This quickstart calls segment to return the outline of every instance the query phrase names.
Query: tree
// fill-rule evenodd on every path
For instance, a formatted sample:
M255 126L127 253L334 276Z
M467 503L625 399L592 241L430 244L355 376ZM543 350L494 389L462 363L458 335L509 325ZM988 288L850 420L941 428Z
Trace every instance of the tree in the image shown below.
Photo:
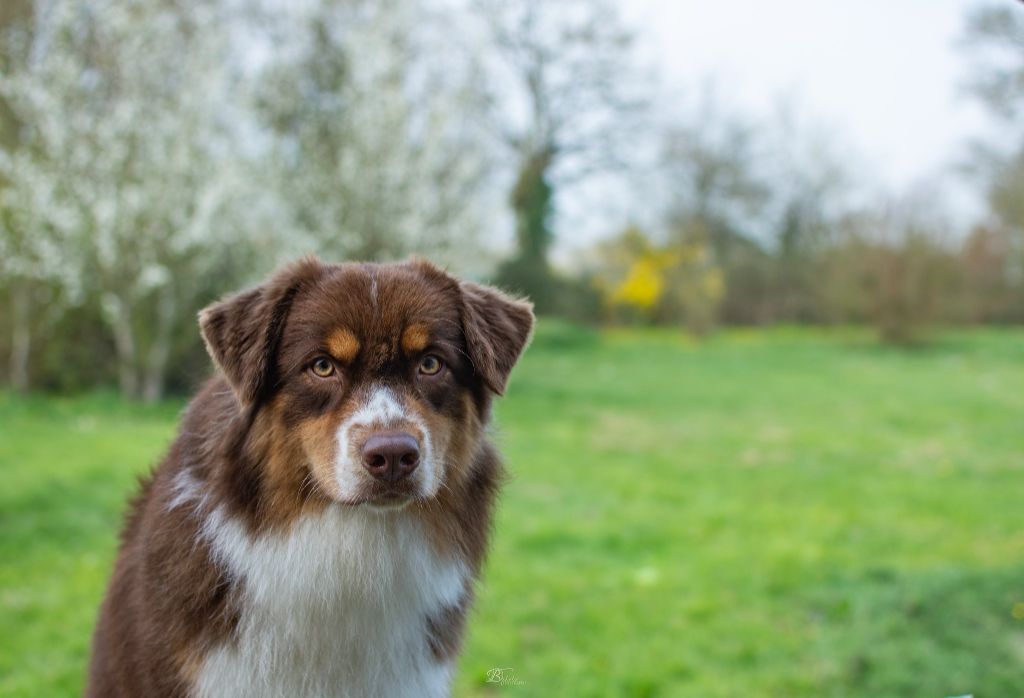
M5 151L4 168L13 188L9 194L19 237L5 234L6 243L38 258L28 263L57 266L53 279L69 292L78 288L100 306L116 348L119 382L124 395L152 400L160 397L180 323L189 322L198 297L224 281L234 237L222 214L229 208L239 178L232 169L232 136L218 102L224 94L223 16L213 0L187 4L133 0L54 0L36 24L32 50L33 60L4 80L2 93L23 126L19 147Z
M554 239L553 220L558 189L576 183L596 171L624 165L632 126L642 104L631 67L632 38L620 19L614 4L605 0L478 0L477 7L489 31L490 43L498 59L490 67L493 83L502 85L502 92L493 96L492 118L502 146L514 155L516 165L508 202L515 216L516 255L499 271L499 282L529 293L541 312L552 309L554 288L547 258Z
M751 125L739 117L725 113L712 92L707 91L693 111L670 126L663 137L661 160L666 199L665 204L667 226L678 243L707 247L713 264L724 273L725 296L722 302L722 318L728 322L754 322L768 319L768 293L771 281L771 259L763 245L757 241L758 221L771 196L771 190L761 170L756 133Z
M28 62L33 22L35 18L35 2L31 0L8 0L0 6L0 75L8 75L24 66ZM13 147L17 142L21 124L7 100L0 94L0 142L7 148Z
M963 44L973 63L967 86L976 97L989 107L992 112L1008 124L1016 124L1019 129L1024 113L1024 10L1018 6L1002 3L998 5L985 5L971 9L967 17Z
M28 71L38 62L39 29L43 21L42 8L30 0L13 0L0 7L0 281L10 301L10 332L9 380L12 387L21 392L29 387L33 335L53 322L62 311L68 296L76 297L79 287L77 275L69 272L68 251L47 218L53 204L54 189L51 182L39 182L31 179L31 170L21 171L18 166L33 148L28 135L29 124L14 102L11 76ZM62 299L58 298L62 289L72 291Z
M929 187L921 187L901 198L848 214L841 220L836 241L825 253L824 268L825 291L836 320L866 322L874 326L882 340L896 344L912 344L920 341L931 325L959 320L960 272L956 253L949 244L948 217L935 202L942 200L940 194Z
M771 220L769 244L774 257L770 296L772 300L771 317L772 321L809 322L822 320L826 313L819 289L823 282L820 274L821 258L833 241L834 232L850 205L850 194L855 184L842 156L836 151L836 135L805 118L799 118L792 104L784 104L778 125L768 133L769 152L763 156L768 162L764 179L770 183L770 203L765 207L765 216Z
M963 46L971 62L967 88L994 116L999 129L999 138L994 142L973 144L972 167L980 175L993 218L992 224L1003 229L995 235L1005 238L1007 250L1002 262L1004 266L1000 276L1016 280L1016 300L1011 302L1010 315L1024 316L1024 191L1024 131L1022 127L1024 112L1024 9L1007 5L986 5L973 9L967 16Z
M721 271L713 263L708 249L702 242L673 239L658 243L637 226L630 226L617 236L600 244L597 250L597 267L593 277L601 291L607 309L617 319L641 319L647 322L681 324L695 334L705 334L714 326L724 289Z
M973 228L963 242L960 252L959 263L963 277L962 310L964 319L974 323L1024 321L1024 309L1016 299L1015 279L1006 260L1014 258L1013 239L1005 226L990 226L980 225Z
M471 255L480 225L478 190L486 160L469 118L479 98L470 81L460 77L464 66L445 64L441 20L431 17L417 0L375 3L358 0L325 0L293 14L275 8L271 44L279 47L255 76L253 90L256 113L271 139L268 156L269 186L281 198L296 245L338 259L383 260L404 256L415 250L451 261Z

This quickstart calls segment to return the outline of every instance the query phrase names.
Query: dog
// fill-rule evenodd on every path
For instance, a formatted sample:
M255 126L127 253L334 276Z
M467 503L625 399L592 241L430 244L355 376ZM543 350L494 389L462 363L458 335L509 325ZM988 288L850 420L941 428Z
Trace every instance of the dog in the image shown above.
M204 384L183 414L179 433L161 464L144 480L126 518L120 550L95 631L86 696L186 696L195 698L337 696L448 696L473 591L488 545L495 498L503 478L501 461L487 434L493 397L501 394L533 331L532 305L490 287L459 281L428 262L327 264L309 257L284 268L259 287L214 303L199 314L200 331L218 372Z

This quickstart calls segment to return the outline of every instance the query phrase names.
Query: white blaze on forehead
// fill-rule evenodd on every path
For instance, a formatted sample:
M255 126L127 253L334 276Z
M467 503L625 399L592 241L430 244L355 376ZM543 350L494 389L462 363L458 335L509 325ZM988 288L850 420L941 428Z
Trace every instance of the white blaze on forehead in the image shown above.
M385 427L397 421L408 419L406 411L394 393L386 387L377 387L370 394L369 398L347 421L345 426L355 425L366 426L378 426Z
M414 425L422 434L420 466L412 477L421 479L423 494L435 494L440 485L440 472L434 458L431 435L427 424L414 412L406 408L398 396L389 387L377 386L370 391L367 398L351 416L341 424L337 432L338 454L336 466L336 476L340 490L345 496L356 492L366 476L362 471L359 454L354 451L360 445L353 443L351 432L354 427L375 428L383 430L408 425Z

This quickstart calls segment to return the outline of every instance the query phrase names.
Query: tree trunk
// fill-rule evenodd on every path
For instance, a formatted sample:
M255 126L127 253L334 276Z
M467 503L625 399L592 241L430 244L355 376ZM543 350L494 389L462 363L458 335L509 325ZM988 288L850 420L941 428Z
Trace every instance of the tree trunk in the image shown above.
M551 312L557 307L555 284L547 259L553 236L550 227L554 191L548 179L554 156L554 149L546 148L524 156L517 178L509 199L516 220L517 251L515 257L505 262L498 270L497 281L504 286L529 295L537 311L542 313Z
M526 156L520 167L517 179L510 197L510 201L515 215L519 250L519 256L539 266L544 266L547 261L547 256L553 237L550 227L554 193L549 180L549 170L553 164L554 154L552 148L544 148L537 152Z
M10 355L9 374L11 387L18 392L26 392L30 384L29 362L31 347L31 290L27 284L16 283L11 290L12 312L12 341Z
M117 358L119 387L122 395L127 398L136 398L139 394L139 384L137 372L136 349L136 344L131 321L131 308L120 297L110 294L105 298L104 310L114 335L115 346Z
M152 344L149 348L142 391L142 397L145 402L152 403L160 400L163 396L165 386L167 365L170 354L171 339L177 305L173 286L167 285L160 292L157 311L157 325Z

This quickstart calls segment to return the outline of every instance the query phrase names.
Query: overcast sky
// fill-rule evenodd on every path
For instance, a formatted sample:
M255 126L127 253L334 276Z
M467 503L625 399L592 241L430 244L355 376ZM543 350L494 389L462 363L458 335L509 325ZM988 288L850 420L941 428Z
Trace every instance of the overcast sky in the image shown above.
M775 113L782 98L796 105L800 116L833 131L840 151L854 153L857 173L870 187L897 193L924 181L942 180L949 194L944 200L963 221L978 211L977 197L971 185L952 169L968 140L990 128L983 111L962 93L967 61L958 46L967 11L985 0L630 0L619 5L637 34L641 60L655 69L670 114L677 98L681 109L701 84L712 78L722 102L764 119ZM565 202L568 215L595 208L579 198ZM580 244L591 235L566 235ZM583 225L590 234L596 233L597 226Z
M897 193L920 180L945 172L949 183L965 195L970 185L950 172L967 140L991 127L980 107L962 93L968 60L958 46L969 9L985 4L1021 4L1014 0L612 0L636 35L636 47L641 63L652 68L660 88L656 107L666 114L690 112L700 86L712 79L722 103L742 109L749 116L771 118L783 99L797 106L800 118L833 130L839 149L858 154L856 164L866 179L877 179L878 186ZM583 209L593 202L576 202Z
M979 110L961 95L965 62L957 47L966 11L979 3L971 0L751 0L632 0L620 6L641 34L641 48L668 84L692 84L711 74L727 97L739 105L761 112L769 110L782 94L788 95L830 125L864 156L871 168L890 185L904 186L950 162L962 142L984 125Z

